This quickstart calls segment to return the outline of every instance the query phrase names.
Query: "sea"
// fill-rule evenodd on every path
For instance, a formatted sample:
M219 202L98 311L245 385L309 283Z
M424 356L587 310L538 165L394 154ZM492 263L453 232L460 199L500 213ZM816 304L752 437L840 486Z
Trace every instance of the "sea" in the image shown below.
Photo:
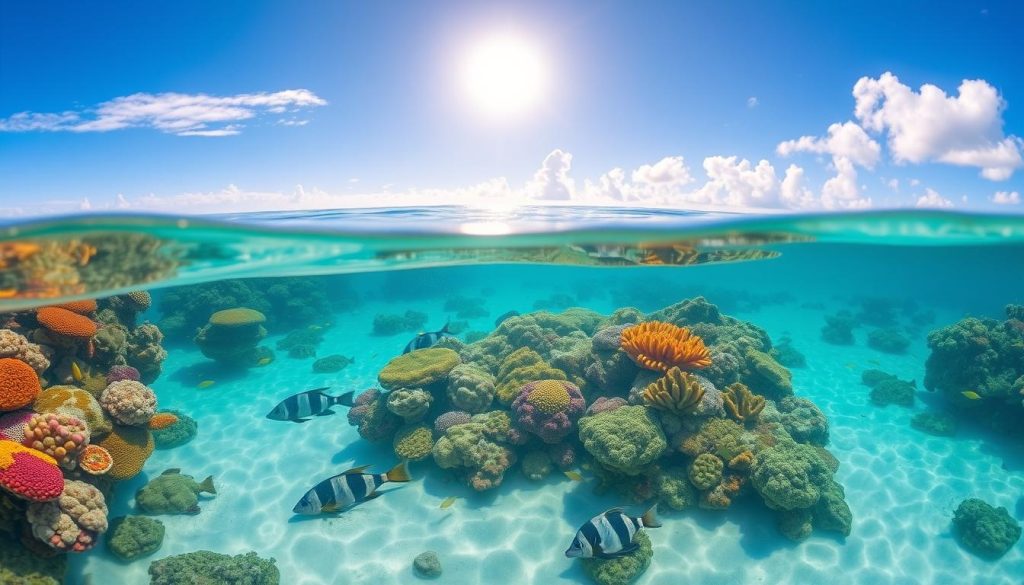
M282 212L204 216L82 215L0 224L0 316L9 330L48 347L52 367L39 374L42 385L88 385L68 369L72 360L88 379L104 376L112 365L151 362L142 382L156 394L156 411L195 421L195 434L182 445L153 449L136 475L117 481L65 470L65 479L94 484L103 491L109 519L142 515L160 521L165 533L156 550L129 560L116 556L105 533L85 552L48 551L26 516L13 519L4 547L58 554L36 558L43 583L92 584L198 583L318 585L503 584L946 584L999 585L1024 581L1024 545L989 554L972 549L953 515L965 499L979 498L1020 524L1024 511L1024 377L997 385L983 369L996 363L1022 377L1024 281L1024 217L917 210L797 216L546 206L495 210L454 207ZM704 338L712 364L704 368L683 362L684 376L703 376L713 413L662 410L639 392L665 372L641 366L624 347L630 328L653 320ZM376 497L328 514L297 515L292 508L317 483L363 465L380 475L402 462L396 438L409 429L428 442L407 465L411 481L383 483ZM636 518L657 502L661 526L641 529L651 547L609 559L568 558L565 553L581 527L615 507ZM99 301L86 318L129 334L148 322L161 330L145 355L132 344L97 349L98 338L57 341L38 332L37 309L78 300ZM723 471L703 490L693 478L694 454L684 446L711 418L722 419L744 436L753 464L730 461L713 443L704 451ZM786 506L805 485L797 468L768 469L786 444L813 448L818 491L837 484L850 514L838 529L816 515L825 495ZM217 494L197 493L197 509L148 515L137 502L138 492L169 469L201 480L212 475ZM564 406L552 438L523 417L534 383L554 379L584 406ZM162 560L202 550L233 556L252 552L268 563L222 570L210 565L175 579L151 570ZM450 358L498 394L508 379L514 403L494 397L446 428L438 418L461 409ZM335 404L327 413L277 421L266 416L287 397L316 389L333 398L352 391L357 405ZM733 382L742 384L768 405L745 421L730 415L721 398ZM381 374L428 355L411 366L432 370L413 390ZM428 401L422 412L403 411L388 398L401 392ZM510 421L508 430L481 431L480 414L497 413ZM640 413L591 432L585 423L624 410ZM241 325L210 317L237 308L260 316ZM806 511L807 531L786 537L785 519ZM873 370L901 383L888 394L871 385ZM508 355L539 357L514 377ZM668 476L691 498L684 506L665 490ZM124 308L143 291L150 295L126 318ZM948 347L967 338L985 346L983 358L973 347ZM971 334L955 330L967 318L982 325ZM456 443L472 427L475 447ZM944 431L926 427L925 420L946 422ZM601 397L618 408L591 408ZM501 454L483 461L474 448Z

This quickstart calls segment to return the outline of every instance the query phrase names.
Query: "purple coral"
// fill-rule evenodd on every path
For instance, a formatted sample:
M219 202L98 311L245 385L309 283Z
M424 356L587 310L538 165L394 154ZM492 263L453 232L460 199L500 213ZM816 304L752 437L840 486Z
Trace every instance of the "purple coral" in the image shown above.
M543 380L527 384L521 388L511 407L518 427L537 436L543 441L550 444L558 443L572 430L574 422L583 414L586 405L579 388L570 382L557 380Z
M128 380L135 381L140 381L140 373L135 367L124 365L113 365L107 373L106 380L108 385L118 381Z
M472 415L463 411L449 411L439 416L434 423L434 428L436 432L443 433L452 426L468 423L472 420Z
M33 417L35 413L30 410L20 410L6 413L0 413L0 439L7 439L21 444L25 439L25 426Z

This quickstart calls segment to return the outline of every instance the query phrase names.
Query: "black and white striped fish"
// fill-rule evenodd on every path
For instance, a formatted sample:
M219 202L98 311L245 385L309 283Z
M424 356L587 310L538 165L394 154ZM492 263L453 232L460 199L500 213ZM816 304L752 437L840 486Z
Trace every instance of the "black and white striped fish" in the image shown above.
M325 387L307 391L288 397L275 406L266 417L271 420L288 421L301 423L306 422L313 416L328 416L336 413L331 409L334 405L353 406L353 392L349 391L339 396L331 396L324 393L329 388Z
M380 493L376 492L377 488L388 482L405 482L410 481L407 463L403 461L384 474L371 474L363 473L370 465L354 468L320 482L306 493L293 508L293 514L312 515L337 512L355 504L378 497Z
M449 323L446 323L440 331L420 333L407 344L403 352L405 354L415 350L429 348L435 345L442 338L449 335Z
M569 549L564 552L568 558L613 558L632 553L640 546L634 542L634 535L646 527L654 528L662 526L656 515L656 503L640 517L628 517L621 508L613 508L591 519L579 529Z

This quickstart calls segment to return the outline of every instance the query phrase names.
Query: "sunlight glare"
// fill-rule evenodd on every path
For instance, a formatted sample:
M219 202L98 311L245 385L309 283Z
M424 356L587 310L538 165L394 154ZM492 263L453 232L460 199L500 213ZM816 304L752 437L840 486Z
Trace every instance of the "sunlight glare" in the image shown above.
M508 118L528 111L538 103L543 96L547 80L547 67L539 49L525 39L509 35L489 37L470 49L464 63L462 80L469 99L482 113L496 117Z

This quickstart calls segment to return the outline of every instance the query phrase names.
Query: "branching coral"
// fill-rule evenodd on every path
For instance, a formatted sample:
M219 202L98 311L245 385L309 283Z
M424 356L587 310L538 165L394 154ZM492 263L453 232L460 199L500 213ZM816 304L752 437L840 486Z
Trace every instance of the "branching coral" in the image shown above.
M599 464L611 470L628 475L636 475L640 473L663 453L668 445L660 426L652 413L642 406L625 406L617 409L582 418L579 422L579 436L585 448Z
M526 384L511 405L517 427L537 436L546 443L552 444L560 442L572 429L573 424L584 412L585 402L580 390L572 383L559 380L543 380Z
M0 411L7 411L20 409L32 403L41 390L40 382L35 370L28 364L18 359L10 358L0 358Z
M753 394L746 385L738 382L726 388L722 395L724 405L731 416L741 423L748 424L756 421L766 403L764 397Z
M677 367L673 367L666 372L665 376L650 384L643 392L643 398L646 405L656 409L679 415L683 415L693 411L700 402L704 395L704 389L697 377L683 371Z
M96 543L97 536L105 532L108 526L107 516L108 512L104 496L96 487L81 481L68 480L58 500L54 501L30 504L27 511L27 517L35 537L60 551L81 552L91 549Z
M621 336L621 347L638 366L662 372L667 372L674 367L689 369L702 368L712 365L710 354L701 337L691 334L689 329L663 322L651 321L623 329Z
M146 426L156 410L156 395L150 388L139 382L128 380L123 380L109 384L100 397L99 401L103 408L119 423L131 426Z

